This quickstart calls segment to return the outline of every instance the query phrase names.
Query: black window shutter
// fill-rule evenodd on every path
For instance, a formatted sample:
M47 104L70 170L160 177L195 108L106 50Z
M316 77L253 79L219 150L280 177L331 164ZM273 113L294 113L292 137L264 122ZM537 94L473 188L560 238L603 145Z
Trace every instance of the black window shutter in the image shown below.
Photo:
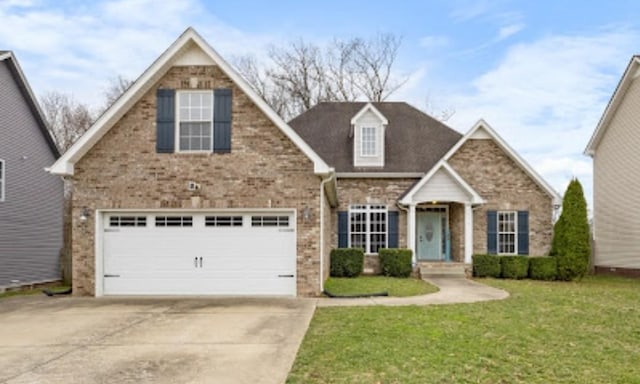
M348 238L349 234L348 221L348 211L338 211L338 248L348 248Z
M232 100L232 93L231 89L214 89L214 110L213 133L213 151L217 153L227 153L231 152L231 132Z
M497 254L497 211L487 211L487 254Z
M388 214L388 239L387 243L389 248L399 248L399 238L398 234L399 220L399 211L389 211Z
M156 129L157 133L156 140L156 149L157 153L174 153L175 137L175 89L157 89L156 106Z
M517 223L518 227L517 229L518 243L518 248L517 253L520 255L529 255L529 218L528 220L529 212L527 211L518 211Z

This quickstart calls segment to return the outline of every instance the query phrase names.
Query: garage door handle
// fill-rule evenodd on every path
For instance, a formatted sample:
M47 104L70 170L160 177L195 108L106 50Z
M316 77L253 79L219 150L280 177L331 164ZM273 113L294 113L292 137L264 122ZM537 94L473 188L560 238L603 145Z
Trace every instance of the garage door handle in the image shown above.
M295 276L292 274L284 274L282 275L278 275L278 277L283 278L292 278Z
M197 259L199 258L195 257L194 260L194 265L197 269L198 266L198 263Z
M200 268L202 268L203 264L203 259L204 258L200 257Z

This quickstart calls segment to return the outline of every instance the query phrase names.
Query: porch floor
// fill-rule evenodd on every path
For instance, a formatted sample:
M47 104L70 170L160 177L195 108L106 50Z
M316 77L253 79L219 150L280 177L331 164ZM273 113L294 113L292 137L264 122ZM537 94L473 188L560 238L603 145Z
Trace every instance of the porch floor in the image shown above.
M452 277L460 278L471 277L471 264L467 264L462 262L426 262L422 261L417 263L421 278L446 277Z

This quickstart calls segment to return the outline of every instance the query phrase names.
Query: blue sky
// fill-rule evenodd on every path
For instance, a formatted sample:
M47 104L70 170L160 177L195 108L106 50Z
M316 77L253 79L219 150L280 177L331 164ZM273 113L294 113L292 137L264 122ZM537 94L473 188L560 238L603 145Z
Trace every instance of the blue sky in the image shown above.
M35 93L39 95L51 89L71 94L78 100L97 107L110 80L119 75L135 79L187 26L193 26L217 50L231 62L234 56L248 54L264 59L269 45L282 45L299 38L322 45L334 38L369 37L379 32L391 32L404 37L395 68L395 76L410 78L390 99L407 101L417 107L435 113L447 109L456 110L447 123L463 133L482 117L561 193L574 175L582 181L589 202L592 194L591 160L582 153L630 57L640 51L640 2L636 1L374 1L293 1L117 0L113 1L45 0L0 0L0 48L15 51Z

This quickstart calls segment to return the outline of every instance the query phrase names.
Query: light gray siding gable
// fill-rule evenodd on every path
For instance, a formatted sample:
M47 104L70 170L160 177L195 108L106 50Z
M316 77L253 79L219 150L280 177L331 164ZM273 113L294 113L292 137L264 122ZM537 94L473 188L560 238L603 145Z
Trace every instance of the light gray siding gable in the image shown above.
M13 280L23 284L60 279L59 258L62 241L63 188L62 181L59 177L48 174L45 169L55 161L57 155L51 148L50 139L43 135L43 126L39 116L34 116L33 109L24 86L16 76L15 66L8 59L0 61L0 157L4 164L2 186L4 190L4 200L0 202L0 287L14 284Z

